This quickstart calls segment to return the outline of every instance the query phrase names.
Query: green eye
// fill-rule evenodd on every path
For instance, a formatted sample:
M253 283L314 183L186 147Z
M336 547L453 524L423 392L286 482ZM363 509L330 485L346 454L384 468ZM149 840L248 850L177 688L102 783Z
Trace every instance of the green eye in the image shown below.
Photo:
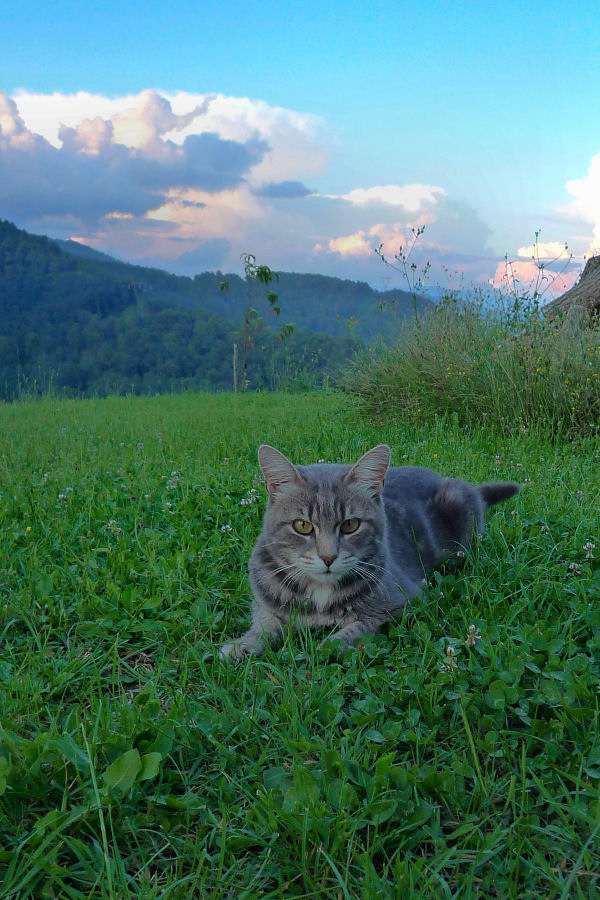
M356 531L360 524L360 519L356 518L349 518L342 522L340 528L341 532L345 534L350 534Z
M296 532L303 535L307 535L313 532L314 528L311 522L304 520L298 519L293 522L293 527Z

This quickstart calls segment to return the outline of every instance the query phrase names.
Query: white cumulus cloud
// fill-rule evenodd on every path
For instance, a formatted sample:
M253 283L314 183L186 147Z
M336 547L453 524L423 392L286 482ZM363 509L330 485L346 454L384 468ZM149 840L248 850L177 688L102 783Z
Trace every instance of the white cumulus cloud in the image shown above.
M382 204L401 207L409 213L415 213L427 206L436 204L440 197L445 196L446 192L444 188L419 184L412 184L401 186L392 184L383 186L375 186L366 189L362 188L354 189L340 197L356 205L377 204Z
M374 251L380 246L389 258L407 246L414 229L426 226L413 257L420 265L432 260L432 278L441 278L447 265L478 273L490 230L471 207L448 197L444 187L417 183L361 186L336 195L316 192L315 181L322 183L337 149L336 137L319 116L268 104L262 100L216 94L146 90L116 98L87 93L43 95L22 91L11 97L0 94L0 215L32 230L79 240L108 253L190 274L197 267L240 270L240 253L250 252L276 269L314 271L380 283L383 266Z
M570 180L566 186L568 192L575 198L564 211L576 216L580 216L589 222L592 226L592 233L590 249L598 251L600 247L600 153L592 158L586 175L582 178Z
M568 246L565 242L551 241L549 242L540 242L526 246L520 247L517 252L518 257L534 258L541 260L567 260L569 257L569 251Z

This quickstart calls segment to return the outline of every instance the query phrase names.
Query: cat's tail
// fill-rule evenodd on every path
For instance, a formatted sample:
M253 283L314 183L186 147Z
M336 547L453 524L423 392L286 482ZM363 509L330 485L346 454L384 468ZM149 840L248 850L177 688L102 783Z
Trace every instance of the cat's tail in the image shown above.
M514 482L503 481L499 482L482 483L477 486L477 488L486 508L501 502L510 498L517 494L520 489L520 485Z

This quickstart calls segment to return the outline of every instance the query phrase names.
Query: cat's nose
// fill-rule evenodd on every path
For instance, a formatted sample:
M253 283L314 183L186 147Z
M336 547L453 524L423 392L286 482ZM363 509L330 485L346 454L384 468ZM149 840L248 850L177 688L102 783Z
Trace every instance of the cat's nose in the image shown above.
M324 555L320 555L320 557L326 565L328 567L330 567L333 562L336 558L336 555L330 555L328 556Z

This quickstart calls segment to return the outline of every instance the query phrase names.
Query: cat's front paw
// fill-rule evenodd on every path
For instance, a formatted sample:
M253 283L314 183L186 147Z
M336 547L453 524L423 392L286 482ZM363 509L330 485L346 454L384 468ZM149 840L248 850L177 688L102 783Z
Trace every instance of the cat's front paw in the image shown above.
M219 650L219 657L222 659L227 659L231 658L235 660L239 659L249 652L243 648L238 641L231 641L222 645Z
M324 649L342 651L351 645L352 641L349 641L342 636L341 638L338 633L333 633L324 639L318 644L318 649L320 650Z
M262 652L264 646L264 642L243 636L236 640L228 642L222 645L219 651L219 655L221 659L228 659L239 660L246 656L258 654Z

